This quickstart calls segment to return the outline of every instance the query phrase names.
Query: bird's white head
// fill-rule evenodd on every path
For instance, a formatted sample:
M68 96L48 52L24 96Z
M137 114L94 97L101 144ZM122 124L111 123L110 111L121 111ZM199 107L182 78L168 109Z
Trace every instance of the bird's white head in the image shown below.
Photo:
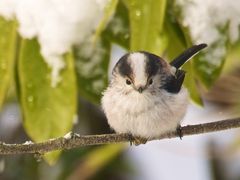
M174 71L168 63L159 57L153 54L141 51L137 52L129 53L123 56L114 67L112 83L116 86L129 93L129 92L144 93L148 92L153 93L156 89L158 90L164 83L168 77L173 76Z

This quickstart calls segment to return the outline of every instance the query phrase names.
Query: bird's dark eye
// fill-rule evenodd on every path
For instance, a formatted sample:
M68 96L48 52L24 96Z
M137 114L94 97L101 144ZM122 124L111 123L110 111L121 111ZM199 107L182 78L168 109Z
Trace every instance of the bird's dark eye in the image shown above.
M129 85L131 84L131 81L128 79L126 79L126 84Z
M149 81L149 85L150 85L154 82L153 81L151 78Z

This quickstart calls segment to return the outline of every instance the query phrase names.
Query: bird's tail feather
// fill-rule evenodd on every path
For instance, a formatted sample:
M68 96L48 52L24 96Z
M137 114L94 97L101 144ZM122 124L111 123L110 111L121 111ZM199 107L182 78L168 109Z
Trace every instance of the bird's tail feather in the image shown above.
M180 55L174 59L174 60L170 62L171 65L178 69L179 68L192 57L198 53L198 52L208 46L206 45L208 44L206 44L202 43L204 44L195 45L190 48L186 50Z

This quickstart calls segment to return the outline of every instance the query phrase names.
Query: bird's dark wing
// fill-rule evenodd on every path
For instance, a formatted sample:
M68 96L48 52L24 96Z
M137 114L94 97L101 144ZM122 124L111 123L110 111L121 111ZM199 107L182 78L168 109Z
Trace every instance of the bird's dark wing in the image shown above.
M165 83L162 88L166 90L167 92L174 93L178 93L181 89L185 76L185 71L181 70L176 70L176 74L171 76L166 79Z
M200 45L195 45L190 48L186 50L180 55L177 57L171 62L170 61L170 65L171 65L177 68L177 69L179 68L192 57L196 54L201 50L205 48L206 46L207 48L207 44L198 44Z
M201 50L208 46L205 44L198 44L200 45L195 45L190 48L186 50L180 55L177 57L171 62L170 61L170 65L175 67L176 69L175 77L174 75L169 76L165 81L165 83L162 88L171 93L178 93L181 89L185 76L185 71L179 69L184 63Z

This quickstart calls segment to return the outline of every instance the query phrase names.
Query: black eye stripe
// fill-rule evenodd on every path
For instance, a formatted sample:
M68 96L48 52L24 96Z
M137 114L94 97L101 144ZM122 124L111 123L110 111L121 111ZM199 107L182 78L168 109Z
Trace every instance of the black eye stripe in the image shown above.
M143 51L142 53L144 53L146 57L146 70L145 68L146 74L150 77L156 75L158 71L162 65L161 63L162 59L159 57L153 54L146 52Z
M143 51L139 51L139 53L141 53L145 55L146 59L146 65L145 72L148 77L151 77L157 74L159 70L163 65L163 60L159 57L153 54ZM130 53L126 54L122 57L119 60L115 66L113 72L114 72L118 71L121 76L126 77L133 77L133 71L131 66L128 60Z
M121 76L126 77L124 76L131 77L132 73L133 73L132 70L132 69L128 61L127 60L129 56L129 54L127 54L125 55L119 59L119 60L115 66L114 71L118 70Z

